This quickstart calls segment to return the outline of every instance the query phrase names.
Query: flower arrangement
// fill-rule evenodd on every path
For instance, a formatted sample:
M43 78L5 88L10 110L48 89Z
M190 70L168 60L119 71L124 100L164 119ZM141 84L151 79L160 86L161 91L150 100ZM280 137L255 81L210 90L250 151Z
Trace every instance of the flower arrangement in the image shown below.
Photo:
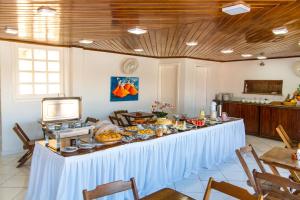
M167 116L169 114L165 111L168 109L176 108L175 107L175 106L169 103L165 103L157 101L154 101L153 105L152 103L152 113L156 115L159 118L163 118Z

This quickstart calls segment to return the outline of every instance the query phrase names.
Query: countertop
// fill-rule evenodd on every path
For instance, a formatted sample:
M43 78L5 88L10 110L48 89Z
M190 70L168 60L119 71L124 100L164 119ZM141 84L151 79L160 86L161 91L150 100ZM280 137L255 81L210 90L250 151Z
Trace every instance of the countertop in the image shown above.
M223 103L236 103L250 105L254 105L264 107L271 107L278 108L293 109L299 109L300 111L300 106L298 105L294 106L278 105L267 104L253 103L238 101L223 101Z

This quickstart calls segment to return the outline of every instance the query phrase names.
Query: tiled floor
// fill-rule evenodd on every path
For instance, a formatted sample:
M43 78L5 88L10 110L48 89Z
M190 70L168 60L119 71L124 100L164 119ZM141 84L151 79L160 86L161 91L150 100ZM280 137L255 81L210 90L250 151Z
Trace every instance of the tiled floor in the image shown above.
M239 186L243 187L247 189L251 192L253 192L253 189L247 186L246 182L247 178L243 171L242 167L237 159L236 159L220 165L208 170L204 169L197 175L192 176L181 181L170 184L170 188L171 187L196 199L202 199L208 180L211 176L220 181L223 180ZM17 160L22 155L12 155L10 156L0 157L0 200L9 200L13 199L15 200L24 199L27 188L30 166L27 165L19 169L15 168ZM259 138L252 136L247 136L247 143L253 145L257 153L260 155L274 146L283 146L283 143L277 141ZM230 199L229 197L217 192L213 192L211 199L216 200ZM252 168L256 168L256 165L254 161L250 156L247 161ZM279 170L283 176L288 176L288 172L283 170Z

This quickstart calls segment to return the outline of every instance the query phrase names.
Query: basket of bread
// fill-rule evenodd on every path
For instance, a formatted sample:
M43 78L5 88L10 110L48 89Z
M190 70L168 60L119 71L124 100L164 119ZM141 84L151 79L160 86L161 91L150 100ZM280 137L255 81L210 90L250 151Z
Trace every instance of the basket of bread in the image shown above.
M106 144L105 143L109 144L116 143L120 141L121 141L122 137L122 135L118 132L114 130L107 130L103 132L99 134L98 133L95 137L95 140L101 143L102 143Z

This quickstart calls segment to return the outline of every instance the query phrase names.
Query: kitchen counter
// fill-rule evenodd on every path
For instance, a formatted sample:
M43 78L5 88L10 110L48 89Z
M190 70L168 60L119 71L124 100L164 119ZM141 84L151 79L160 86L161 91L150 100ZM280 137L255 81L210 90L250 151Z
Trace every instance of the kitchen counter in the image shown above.
M300 106L292 106L278 105L264 104L250 103L238 101L227 101L223 103L223 111L228 113L229 116L233 117L244 118L246 133L257 136L280 140L280 138L276 131L276 127L279 125L282 125L291 139L300 142Z
M232 103L243 104L248 105L263 106L270 107L279 108L294 109L300 109L300 105L293 106L279 105L266 104L256 103L245 102L239 101L225 101L222 103Z

